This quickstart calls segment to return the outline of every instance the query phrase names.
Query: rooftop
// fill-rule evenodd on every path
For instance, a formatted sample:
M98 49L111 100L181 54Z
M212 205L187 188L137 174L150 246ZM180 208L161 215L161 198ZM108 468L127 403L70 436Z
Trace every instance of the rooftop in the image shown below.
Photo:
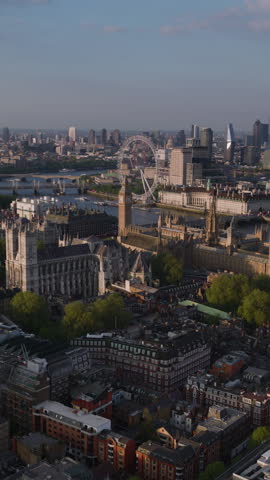
M93 429L98 432L102 431L102 430L111 428L111 421L107 419L100 416L75 410L60 403L52 401L45 401L34 407L35 413L38 410L42 410L46 415L59 421L59 422L69 424L81 429L91 430Z

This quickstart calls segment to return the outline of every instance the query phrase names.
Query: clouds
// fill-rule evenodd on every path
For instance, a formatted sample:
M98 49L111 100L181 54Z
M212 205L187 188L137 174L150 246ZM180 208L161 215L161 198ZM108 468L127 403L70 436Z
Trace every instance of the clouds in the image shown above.
M85 30L94 31L101 33L114 34L128 33L131 29L125 26L115 25L100 25L92 23L82 22L81 24L81 28Z
M270 0L245 0L245 5L248 11L252 13L259 14L263 12L269 12L270 14Z
M24 6L28 4L29 5L44 5L49 4L50 0L0 0L0 5L7 6Z
M195 18L179 19L177 17L172 25L162 25L159 32L163 35L172 35L181 34L185 32L192 32L202 30L208 30L235 31L239 32L243 31L257 33L270 32L270 0L243 0L239 6L233 8L229 8L223 11L218 11L204 18Z

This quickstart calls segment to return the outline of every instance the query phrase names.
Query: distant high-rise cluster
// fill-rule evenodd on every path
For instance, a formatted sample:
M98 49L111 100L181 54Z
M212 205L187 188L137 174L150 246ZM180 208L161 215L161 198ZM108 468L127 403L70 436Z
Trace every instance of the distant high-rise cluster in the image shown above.
M10 132L8 127L4 127L3 129L2 136L3 142L4 144L8 144L10 139Z
M76 127L70 127L69 130L69 135L68 133L69 141L72 142L76 142Z
M235 148L236 143L235 140L235 136L234 129L232 123L230 123L227 128L226 144L225 155L225 160L229 162L233 162L234 158Z
M96 143L96 134L95 130L91 129L89 132L88 137L88 144L91 145L95 145Z
M253 146L260 148L264 145L267 145L269 141L269 125L267 124L262 123L260 120L256 120L253 126Z

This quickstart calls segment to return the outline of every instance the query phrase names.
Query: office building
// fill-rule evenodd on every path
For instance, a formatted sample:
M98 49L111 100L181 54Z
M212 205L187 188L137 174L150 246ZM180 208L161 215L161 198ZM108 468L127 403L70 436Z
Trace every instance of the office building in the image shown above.
M172 149L170 159L169 177L169 181L171 185L186 185L186 174L187 164L192 162L192 150L188 148L182 148L176 148Z
M197 147L201 146L200 145L200 140L199 138L195 138L191 137L192 138L187 138L186 141L186 147L192 148Z
M209 156L209 150L207 146L193 146L192 151L192 163L197 163L201 164L202 168L202 169L206 169L209 165L209 163L211 160L211 158Z
M192 186L197 185L202 183L202 176L203 176L201 163L195 163L191 162L193 163L188 163L186 166L186 185L188 186Z
M261 130L262 134L262 145L268 145L269 141L269 125L268 123L264 124L263 122Z
M262 123L259 121L261 120L256 120L253 126L253 145L259 148L261 148L262 142Z
M245 146L253 146L253 135L246 135L244 140Z
M107 131L104 127L104 129L102 129L101 134L101 143L102 145L106 145L107 143Z
M210 161L212 160L213 148L213 130L210 128L205 128L201 129L200 141L200 145L203 147L207 147L209 160Z
M112 142L114 146L119 146L121 142L121 134L120 130L116 129L111 133L111 136Z
M3 142L4 144L8 144L10 139L10 134L9 129L8 127L4 127L3 129L2 136Z
M258 147L252 146L246 146L241 149L241 163L243 163L245 165L250 165L250 166L254 165L258 165L260 161L260 150Z
M95 145L96 143L96 134L95 130L91 129L89 132L88 137L88 144L91 145Z
M269 148L265 150L263 154L262 162L263 168L267 169L268 171L270 168L270 150Z
M176 138L176 146L179 147L184 147L186 144L186 138L185 131L183 130L181 130L177 133Z
M200 139L200 127L197 125L192 125L191 130L191 137L195 139Z
M235 146L236 144L235 140L235 136L234 132L233 125L230 123L227 128L226 142L225 151L225 161L230 162L230 163L234 161Z
M70 142L74 142L75 144L76 140L76 127L70 127L69 130L69 135L68 133L69 141Z

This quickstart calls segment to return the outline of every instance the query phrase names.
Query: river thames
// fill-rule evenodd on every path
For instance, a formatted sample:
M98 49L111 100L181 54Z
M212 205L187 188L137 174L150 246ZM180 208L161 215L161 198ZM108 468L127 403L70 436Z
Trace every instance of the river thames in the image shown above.
M60 207L63 203L72 203L84 208L105 211L111 215L118 216L118 207L109 203L117 203L104 200L99 196L92 195L79 194L72 181L76 177L83 175L96 175L101 172L90 170L88 171L74 171L70 172L70 179L66 177L69 176L69 172L47 173L43 175L53 176L52 181L62 179L61 174L65 175L65 195L59 196L55 196L52 191L51 183L47 183L36 174L27 174L23 182L18 176L18 181L19 189L16 198L34 198L45 197L55 198ZM139 225L147 225L156 223L161 210L160 208L146 208L134 206L132 210L133 218L133 223ZM0 194L7 195L12 194L14 178L2 178L0 182ZM189 213L172 211L177 215L185 218L187 222L196 222L200 223L203 219L203 215ZM39 182L41 186L39 191L39 195L34 195L34 189L30 188L34 181ZM108 203L108 205L101 205L101 203ZM163 211L168 214L168 209Z

